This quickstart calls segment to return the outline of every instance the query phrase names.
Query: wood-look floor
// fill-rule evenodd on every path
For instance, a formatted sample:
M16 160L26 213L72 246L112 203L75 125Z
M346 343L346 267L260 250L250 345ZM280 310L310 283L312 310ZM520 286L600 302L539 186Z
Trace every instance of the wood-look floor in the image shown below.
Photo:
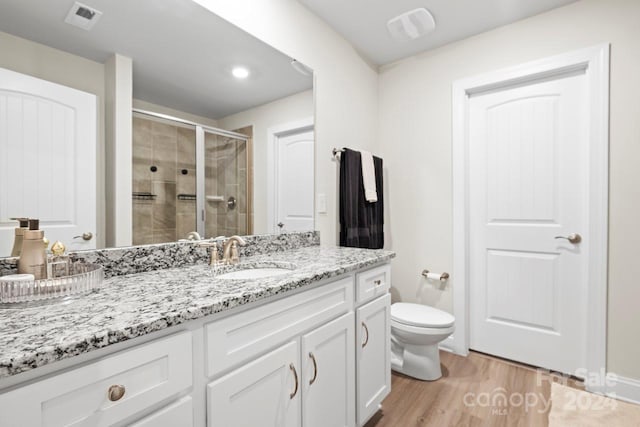
M443 376L440 380L432 382L424 382L398 374L394 372L392 376L392 391L383 403L382 409L367 423L366 427L398 427L497 426L513 427L526 426L547 426L550 406L550 385L553 380L563 380L547 374L538 374L534 368L473 352L466 358L446 352L441 352L441 361ZM574 380L569 380L569 386L582 388L581 384ZM508 400L505 405L504 396Z

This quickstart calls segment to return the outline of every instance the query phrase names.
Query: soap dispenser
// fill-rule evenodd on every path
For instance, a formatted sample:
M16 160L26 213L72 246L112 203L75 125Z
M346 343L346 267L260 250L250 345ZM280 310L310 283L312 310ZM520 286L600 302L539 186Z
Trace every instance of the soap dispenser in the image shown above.
M18 263L18 274L33 274L36 280L45 279L47 275L47 261L46 250L43 242L44 238L44 231L39 229L39 220L35 219L30 219L28 224L30 228L24 232L21 254Z
M15 229L14 244L11 253L11 257L19 257L22 249L22 245L23 241L24 233L28 229L28 225L29 219L27 218L10 218L19 222L19 227Z

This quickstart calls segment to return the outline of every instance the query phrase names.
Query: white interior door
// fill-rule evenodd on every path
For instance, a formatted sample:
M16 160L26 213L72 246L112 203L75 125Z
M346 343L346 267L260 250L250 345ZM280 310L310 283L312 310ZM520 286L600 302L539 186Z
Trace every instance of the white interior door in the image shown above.
M11 252L16 224L12 217L38 218L47 238L52 242L60 239L70 250L95 249L96 214L96 96L91 94L4 69L0 69L0 189L0 256L7 256ZM91 232L92 239L73 238Z
M275 197L276 203L275 230L281 229L285 231L307 231L314 230L314 130L304 130L306 131L279 136L276 140L276 151L275 156L276 162Z
M588 235L588 122L589 102L587 80L583 72L491 91L472 96L469 102L470 252L470 348L537 366L573 374L585 364L586 340L586 311ZM582 236L581 242L555 236L570 236L573 232Z

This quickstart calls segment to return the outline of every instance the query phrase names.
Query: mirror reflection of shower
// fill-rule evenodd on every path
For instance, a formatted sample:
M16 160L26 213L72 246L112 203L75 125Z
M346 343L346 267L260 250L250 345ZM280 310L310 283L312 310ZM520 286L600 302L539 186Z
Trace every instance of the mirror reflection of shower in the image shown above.
M147 111L133 110L133 245L162 243L183 240L191 240L238 234L244 235L252 233L252 217L250 209L249 152L251 145L251 127L230 132Z

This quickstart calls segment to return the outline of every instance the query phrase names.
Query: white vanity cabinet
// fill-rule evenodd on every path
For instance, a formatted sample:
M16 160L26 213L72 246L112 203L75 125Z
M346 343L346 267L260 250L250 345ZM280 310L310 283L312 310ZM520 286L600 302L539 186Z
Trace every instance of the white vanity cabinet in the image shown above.
M390 295L386 294L358 308L356 312L357 336L358 345L356 349L357 359L358 420L359 425L363 425L379 408L384 398L389 394L391 387L390 344Z
M250 426L273 427L296 427L301 425L307 427L353 427L355 423L355 370L354 347L354 314L350 312L304 335L299 339L292 340L265 355L238 368L207 386L208 427Z
M143 337L119 344L118 351L108 347L83 356L81 364L71 364L68 358L65 369L45 365L28 383L21 383L0 391L0 427L120 426L151 427L240 427L249 426L272 427L360 427L377 411L390 389L390 273L388 264L381 265L312 286L252 307L239 307L236 311L198 319Z
M207 385L207 423L209 427L245 426L318 426L353 427L355 423L355 395L354 278L350 276L205 325L207 341L207 373L214 378L230 368L231 372Z
M0 395L0 426L5 427L20 427L105 426L116 425L188 389L192 384L192 337L190 332L183 332L147 343L109 356L86 365L16 389ZM154 426L172 425L161 421L167 414L159 414Z

